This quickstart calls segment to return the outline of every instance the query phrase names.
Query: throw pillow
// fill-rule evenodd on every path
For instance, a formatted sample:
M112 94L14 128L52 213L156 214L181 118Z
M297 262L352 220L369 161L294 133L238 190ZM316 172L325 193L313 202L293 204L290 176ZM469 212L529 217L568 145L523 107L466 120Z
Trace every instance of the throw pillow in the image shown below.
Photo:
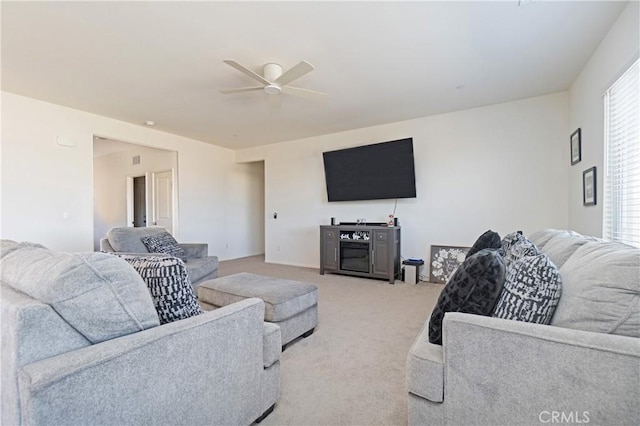
M195 295L184 264L179 258L160 256L115 254L128 262L139 274L145 282L150 293L161 324L195 316L203 313Z
M521 231L517 231L509 234L504 237L501 243L502 247L502 253L504 257L505 265L508 267L513 262L527 256L538 256L540 253L536 246L523 235Z
M44 303L48 304L68 323L93 344L130 334L159 325L159 320L148 291L142 279L125 261L105 253L66 253L52 251L37 245L21 243L16 247L14 242L14 249L4 255L0 261L0 266L2 282ZM11 244L2 242L3 247Z
M505 278L505 266L502 257L497 250L489 249L483 249L465 260L456 271L444 288L431 315L429 323L429 342L442 345L442 322L446 312L462 312L487 316L492 314L496 302L501 293Z
M500 318L543 324L550 323L560 298L562 281L559 270L545 254L534 256L524 257L512 262L507 269L505 283L500 297L494 309L492 316Z
M486 248L497 249L501 248L501 240L499 234L493 231L489 230L480 236L466 254L466 258L468 258L479 251Z
M186 253L182 247L180 247L178 243L170 233L166 232L162 232L155 235L146 236L141 238L142 242L146 246L150 253L165 253L179 258L184 261L186 260Z

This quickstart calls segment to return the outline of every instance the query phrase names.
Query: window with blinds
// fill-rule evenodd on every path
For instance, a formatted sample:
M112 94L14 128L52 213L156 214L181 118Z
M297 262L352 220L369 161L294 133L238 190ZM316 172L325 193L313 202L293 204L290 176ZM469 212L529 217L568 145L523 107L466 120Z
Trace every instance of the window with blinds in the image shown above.
M640 247L640 73L639 62L637 61L605 92L605 160L603 234L605 238Z

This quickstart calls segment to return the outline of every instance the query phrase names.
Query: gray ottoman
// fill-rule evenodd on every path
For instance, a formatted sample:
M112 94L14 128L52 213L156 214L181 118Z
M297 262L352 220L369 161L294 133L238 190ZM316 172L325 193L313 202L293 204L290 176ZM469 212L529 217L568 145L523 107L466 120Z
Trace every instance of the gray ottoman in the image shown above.
M247 273L240 273L203 282L198 286L197 293L200 304L205 308L216 308L228 305L244 299L254 297L262 299L265 303L265 321L279 325L281 330L283 351L288 343L300 336L307 337L311 335L317 325L317 312L318 294L316 285L295 281Z

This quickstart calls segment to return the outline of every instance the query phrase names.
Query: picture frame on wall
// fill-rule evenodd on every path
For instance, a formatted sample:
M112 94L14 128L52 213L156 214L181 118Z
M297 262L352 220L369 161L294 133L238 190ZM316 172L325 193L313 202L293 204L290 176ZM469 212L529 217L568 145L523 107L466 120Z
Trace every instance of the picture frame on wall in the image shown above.
M597 204L597 190L596 166L590 168L583 171L583 206L593 206Z
M432 245L431 248L430 277L429 282L436 283L442 283L446 284L457 269L463 262L470 247Z
M579 128L571 134L570 141L571 165L575 165L581 161L581 128Z

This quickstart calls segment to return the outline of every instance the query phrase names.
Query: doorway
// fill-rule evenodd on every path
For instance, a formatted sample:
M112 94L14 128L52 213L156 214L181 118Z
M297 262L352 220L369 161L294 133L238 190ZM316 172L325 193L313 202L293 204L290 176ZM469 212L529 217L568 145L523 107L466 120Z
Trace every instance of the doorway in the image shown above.
M127 225L135 227L156 226L165 228L169 233L173 234L174 224L174 197L173 170L169 170L158 172L149 172L145 176L131 177L127 177ZM147 220L147 212L150 212L150 220ZM147 181L152 182L151 186L146 184Z
M173 227L173 173L170 169L169 171L157 172L152 173L153 177L152 197L153 213L153 226L159 226L165 228L172 235Z
M133 177L133 227L146 227L147 224L146 219L146 176Z
M116 227L135 227L154 226L154 222L168 229L175 236L177 232L178 212L177 152L149 147L102 137L94 136L93 148L94 208L94 250L99 250L99 238L104 238L110 229ZM161 201L154 201L154 188L164 191L160 196Z

